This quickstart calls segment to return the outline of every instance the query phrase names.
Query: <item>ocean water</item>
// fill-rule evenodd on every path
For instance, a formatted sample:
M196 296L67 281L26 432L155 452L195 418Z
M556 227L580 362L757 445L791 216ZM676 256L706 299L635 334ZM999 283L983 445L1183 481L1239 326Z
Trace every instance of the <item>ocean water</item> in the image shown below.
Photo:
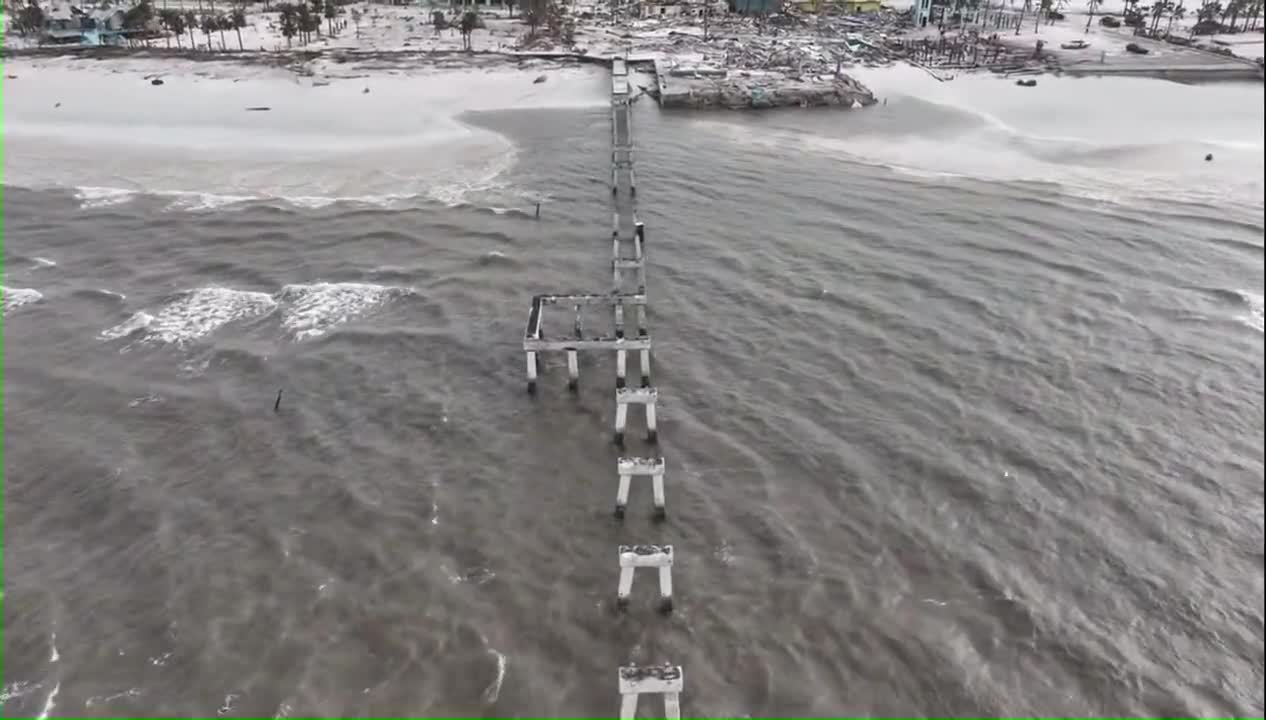
M662 451L667 461L668 521L652 523L648 488L635 486L627 520L614 522L613 361L583 357L580 395L569 396L560 358L548 357L539 395L526 395L520 337L533 293L604 288L609 279L608 112L597 106L464 114L432 166L405 151L304 163L269 157L267 172L169 162L128 148L77 172L69 150L6 137L4 205L4 712L9 715L438 716L602 716L616 713L616 666L670 660L686 667L685 716L926 715L1260 715L1263 710L1263 231L1261 86L1189 87L1190 103L1165 102L1169 84L1043 81L1035 90L1083 98L1078 121L1036 111L1002 80L961 78L940 89L910 75L879 88L889 103L860 113L662 114L646 100L635 105L640 214L646 225ZM676 612L659 617L647 577L636 583L629 612L615 612L616 544L674 543ZM328 180L357 167L376 184L372 195ZM952 95L985 87L969 104Z

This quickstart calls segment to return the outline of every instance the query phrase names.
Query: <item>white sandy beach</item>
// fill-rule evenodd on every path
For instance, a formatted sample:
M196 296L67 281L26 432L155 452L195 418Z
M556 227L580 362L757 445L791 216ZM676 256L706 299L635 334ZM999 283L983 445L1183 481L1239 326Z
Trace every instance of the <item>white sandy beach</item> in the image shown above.
M465 112L504 109L603 107L607 101L605 75L599 66L500 65L481 69L391 69L317 63L311 77L261 65L157 59L95 60L19 59L8 64L4 110L4 182L18 186L75 188L85 204L119 204L138 192L171 195L180 207L207 208L260 197L318 206L344 198L385 205L417 197L453 204L470 192L488 188L516 161L512 141L461 121ZM942 84L914 67L852 70L888 104L858 112L848 141L815 137L813 123L832 122L832 111L796 110L773 112L759 138L738 132L737 142L816 143L820 152L917 173L1001 180L1054 181L1080 188L1086 196L1105 199L1176 192L1236 196L1260 205L1263 191L1263 90L1260 84L1184 85L1142 78L1042 78L1036 88L1018 88L1009 80L988 75L963 75ZM730 132L727 115L694 114L683 117L707 131ZM946 114L952 121L940 127L907 127L909 117L924 117L929 109Z
M280 197L314 205L350 198L387 203L394 198L422 196L455 203L463 192L491 182L514 161L514 148L500 136L460 122L462 112L501 109L600 106L606 102L603 74L593 67L553 68L544 83L533 82L543 71L538 67L455 70L353 71L340 66L338 76L299 77L287 71L267 66L151 59L99 62L59 58L19 60L6 64L6 72L19 78L6 81L4 111L4 182L29 187L75 187L94 203L121 201L131 192L170 193L196 205L252 197ZM151 77L162 77L162 86L151 85Z

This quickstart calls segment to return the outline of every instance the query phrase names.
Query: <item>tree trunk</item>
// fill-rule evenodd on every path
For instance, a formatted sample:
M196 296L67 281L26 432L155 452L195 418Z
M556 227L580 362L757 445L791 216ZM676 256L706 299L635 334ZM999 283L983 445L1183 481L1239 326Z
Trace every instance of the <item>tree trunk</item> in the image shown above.
M240 31L241 27L235 27L236 32L239 43L239 51L243 51L244 48Z
M191 49L196 49L196 42L194 33L194 29L191 25L188 30L190 36L191 42Z
M1085 31L1087 35L1092 24L1096 8L1096 4L1091 4Z

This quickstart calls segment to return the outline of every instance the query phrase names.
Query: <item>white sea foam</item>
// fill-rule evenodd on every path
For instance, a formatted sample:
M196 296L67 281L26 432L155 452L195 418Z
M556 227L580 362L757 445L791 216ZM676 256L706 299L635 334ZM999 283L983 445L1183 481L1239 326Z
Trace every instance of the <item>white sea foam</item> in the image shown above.
M92 696L85 701L85 707L91 707L97 704L109 703L114 700L126 697L139 697L141 693L140 688L131 688L125 691L108 695L100 696Z
M166 209L194 212L213 210L224 208L258 199L257 196L249 195L221 194L205 192L175 191L155 193L161 196L174 198Z
M357 318L401 295L408 294L413 290L363 283L317 283L288 285L283 288L279 296L282 307L282 326L299 340L317 337L326 333L329 329Z
M51 633L50 644L51 649L49 662L54 663L59 662L60 656L56 643L56 632Z
M17 681L4 686L0 691L0 705L2 705L11 699L19 698L31 692L40 688L41 684L22 681Z
M80 203L81 209L91 209L124 204L133 200L137 193L132 190L114 187L82 186L76 188L75 197Z
M218 287L205 287L183 293L179 297L151 314L144 311L138 312L122 323L102 332L102 339L117 339L144 330L144 341L180 345L205 336L230 323L264 315L274 310L277 304L273 297L265 293Z
M46 720L55 706L55 701L60 689L60 683L58 682L51 691L40 714L38 715L37 720Z
M491 704L496 702L498 698L506 672L507 659L505 655L493 648L488 648L489 652L495 656L497 664L497 668L495 677L491 684L485 689L482 695L482 699L485 704Z
M1237 316L1236 318L1249 327L1259 332L1263 332L1264 326L1263 301L1263 295L1245 290L1237 290L1236 292L1244 301L1248 308L1248 313Z
M58 263L51 259L43 257L34 257L33 260L39 267L56 267Z
M7 316L12 311L24 305L37 302L43 298L43 294L34 289L14 288L9 288L4 286L0 286L0 292L3 296L3 314Z
M238 699L239 695L232 693L227 694L221 707L217 711L217 715L224 716L231 712L234 708L233 702Z
M111 340L126 337L137 331L147 327L154 321L154 317L145 311L140 311L135 313L124 322L101 332L102 339Z

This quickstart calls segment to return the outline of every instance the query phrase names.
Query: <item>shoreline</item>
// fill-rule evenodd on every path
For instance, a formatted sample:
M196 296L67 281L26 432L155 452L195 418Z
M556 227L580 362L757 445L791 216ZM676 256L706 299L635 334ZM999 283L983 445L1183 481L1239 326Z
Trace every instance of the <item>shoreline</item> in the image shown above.
M186 48L42 46L27 48L0 47L0 61L61 58L103 61L146 59L270 66L290 69L300 75L310 74L305 64L326 60L339 64L374 62L394 63L396 69L427 67L457 70L486 67L522 65L535 62L554 63L560 67L582 64L609 67L614 56L572 51L460 50L444 48L430 49L372 49L338 48L275 50L235 50L211 52ZM1211 63L1170 62L1144 57L1143 61L1132 66L1106 65L1086 61L1064 64L1055 61L1041 68L1013 64L1001 67L924 64L913 59L895 58L887 64L906 64L927 72L939 80L951 80L956 75L1044 76L1148 78L1190 84L1259 81L1266 79L1263 68L1240 58L1217 58ZM639 57L635 54L627 60L633 67L658 68L661 64L653 56ZM736 108L723 103L689 104L693 108L719 107ZM841 74L847 78L851 67L845 66ZM671 102L661 106L667 108L682 106Z

